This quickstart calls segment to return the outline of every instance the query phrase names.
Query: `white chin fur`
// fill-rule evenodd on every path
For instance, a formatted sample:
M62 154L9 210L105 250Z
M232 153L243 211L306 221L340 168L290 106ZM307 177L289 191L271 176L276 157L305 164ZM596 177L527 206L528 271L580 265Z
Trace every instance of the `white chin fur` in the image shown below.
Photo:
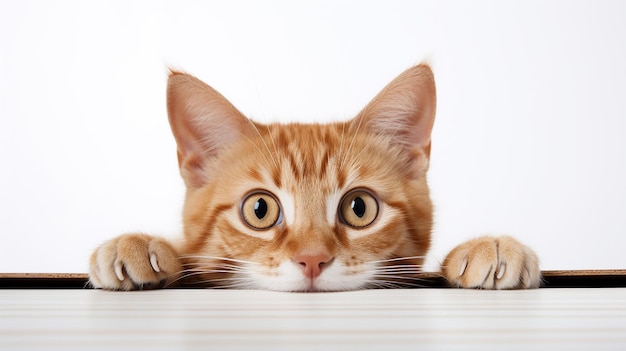
M252 282L253 288L260 289L278 291L296 292L317 291L340 291L355 290L363 288L372 277L372 274L368 273L374 270L367 267L361 267L358 273L349 273L345 266L339 261L335 260L333 264L323 270L320 276L312 281L304 276L301 267L288 260L282 263L269 274L253 270L249 270L248 277Z

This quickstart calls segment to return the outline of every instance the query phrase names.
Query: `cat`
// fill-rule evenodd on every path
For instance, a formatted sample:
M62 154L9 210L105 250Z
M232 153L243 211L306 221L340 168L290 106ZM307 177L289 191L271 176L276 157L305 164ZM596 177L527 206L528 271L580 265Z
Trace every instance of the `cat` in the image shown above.
M91 254L89 276L92 287L113 290L139 290L180 285L286 291L338 291L371 288L394 288L414 285L430 246L433 221L433 210L426 178L429 162L432 130L435 116L436 94L433 71L426 63L407 69L391 82L351 121L327 124L259 124L248 119L217 91L191 75L171 70L167 86L167 107L170 125L177 144L179 169L187 189L183 213L184 235L180 242L170 242L162 238L140 233L124 234L104 243ZM537 288L542 280L537 256L531 249L510 236L483 236L457 246L444 259L440 272L453 287L492 289Z

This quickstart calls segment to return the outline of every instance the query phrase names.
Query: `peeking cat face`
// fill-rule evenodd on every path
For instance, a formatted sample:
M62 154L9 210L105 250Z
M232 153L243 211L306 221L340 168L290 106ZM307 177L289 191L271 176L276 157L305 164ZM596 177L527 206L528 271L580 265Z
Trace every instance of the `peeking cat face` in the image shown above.
M255 288L286 291L324 291L349 290L370 287L392 287L411 282L411 275L419 271L429 246L432 223L432 207L426 180L430 147L430 136L435 114L435 89L433 76L429 66L420 65L408 69L389 84L351 121L332 124L258 124L248 119L215 90L193 77L179 72L171 72L168 84L168 110L170 123L177 143L180 169L187 188L184 212L184 243L181 250L188 278L197 283L226 287Z

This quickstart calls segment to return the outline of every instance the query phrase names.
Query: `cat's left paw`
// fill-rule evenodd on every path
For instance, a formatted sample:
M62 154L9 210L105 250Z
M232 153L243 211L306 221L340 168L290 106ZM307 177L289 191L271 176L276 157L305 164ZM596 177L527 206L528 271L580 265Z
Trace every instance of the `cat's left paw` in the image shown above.
M510 236L501 236L497 237L483 236L466 242L456 247L447 255L442 266L442 272L446 278L453 286L467 288L498 289L511 289L538 288L541 282L541 273L539 267L537 255L529 248Z

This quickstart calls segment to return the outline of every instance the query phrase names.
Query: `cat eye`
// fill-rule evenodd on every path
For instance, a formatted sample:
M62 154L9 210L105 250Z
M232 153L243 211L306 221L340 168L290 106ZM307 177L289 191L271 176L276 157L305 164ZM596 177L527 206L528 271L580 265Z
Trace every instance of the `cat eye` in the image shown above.
M361 189L350 192L343 197L339 207L339 219L344 223L356 229L364 228L372 224L377 218L379 210L379 203L377 198L370 192L366 190Z
M254 192L256 193L249 194L243 201L241 205L241 215L244 222L253 229L260 230L265 230L270 228L280 222L281 216L281 209L279 204L275 197L268 193L264 192Z

